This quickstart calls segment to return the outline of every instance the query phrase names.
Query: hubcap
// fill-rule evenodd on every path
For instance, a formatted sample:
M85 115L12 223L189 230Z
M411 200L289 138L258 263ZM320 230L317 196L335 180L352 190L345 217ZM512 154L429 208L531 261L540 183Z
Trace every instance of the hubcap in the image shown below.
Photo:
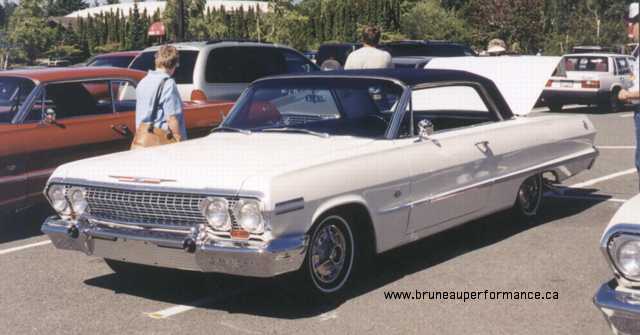
M518 197L521 208L525 215L534 215L539 205L541 188L540 179L538 176L534 176L527 179L523 184L520 189L518 193Z
M323 227L318 231L312 244L311 253L311 266L314 277L321 282L326 284L333 283L339 276L345 266L346 254L346 249L347 245L345 237L341 230L335 224L330 224Z

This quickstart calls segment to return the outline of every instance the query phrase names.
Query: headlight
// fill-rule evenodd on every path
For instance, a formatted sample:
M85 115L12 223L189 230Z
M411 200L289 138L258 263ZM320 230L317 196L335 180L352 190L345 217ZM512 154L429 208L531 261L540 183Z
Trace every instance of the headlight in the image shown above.
M81 215L86 211L88 207L88 203L85 196L87 191L84 188L76 187L70 189L67 193L67 197L71 205L73 211L75 215Z
M203 215L206 219L209 224L214 230L223 231L231 231L231 223L229 215L229 210L228 201L223 198L205 198L200 204L200 208Z
M69 205L67 200L65 196L65 187L62 185L51 185L47 191L48 199L53 209L57 212L61 214L68 214Z
M621 243L617 251L617 262L619 266L619 270L626 276L624 277L636 278L640 276L640 240L631 239Z
M262 234L264 231L264 218L262 214L261 207L259 202L255 200L241 200L236 204L235 209L235 213L238 223L242 228L250 233L257 234Z

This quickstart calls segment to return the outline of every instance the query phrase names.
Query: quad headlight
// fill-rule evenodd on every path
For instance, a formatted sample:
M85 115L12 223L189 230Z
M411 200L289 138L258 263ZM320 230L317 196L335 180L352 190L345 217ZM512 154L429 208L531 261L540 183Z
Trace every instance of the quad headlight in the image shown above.
M57 212L61 214L69 214L69 202L67 201L65 193L67 191L63 185L52 185L47 192L48 199L53 209Z
M264 232L265 224L264 216L263 216L260 202L256 200L246 199L248 200L240 200L236 205L234 211L235 216L239 225L245 230L250 233L255 234L261 234Z
M217 198L210 197L203 200L200 204L200 209L203 215L206 219L209 224L214 230L223 231L231 231L231 221L229 213L229 204L227 200L223 198L215 197Z
M67 193L67 197L73 211L77 215L81 215L86 212L88 207L88 203L86 199L86 189L79 187L72 187Z
M627 234L622 234L613 238L608 245L608 252L617 270L627 279L635 281L640 281L640 236Z

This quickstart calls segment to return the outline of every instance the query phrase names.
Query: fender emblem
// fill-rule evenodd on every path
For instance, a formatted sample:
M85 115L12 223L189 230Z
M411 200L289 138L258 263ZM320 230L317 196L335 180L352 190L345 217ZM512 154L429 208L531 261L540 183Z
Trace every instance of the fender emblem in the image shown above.
M176 182L176 180L167 179L153 178L140 177L120 176L110 176L108 177L116 179L120 182L142 183L149 184L160 184L166 182Z

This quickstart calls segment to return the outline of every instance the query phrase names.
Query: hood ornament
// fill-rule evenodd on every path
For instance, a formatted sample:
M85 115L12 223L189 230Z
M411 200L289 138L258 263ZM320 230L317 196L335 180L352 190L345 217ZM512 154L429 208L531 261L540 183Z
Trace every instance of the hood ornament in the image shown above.
M143 177L121 176L110 176L108 177L116 179L120 182L140 183L149 184L160 184L166 182L176 182L176 180L169 179L151 178Z

